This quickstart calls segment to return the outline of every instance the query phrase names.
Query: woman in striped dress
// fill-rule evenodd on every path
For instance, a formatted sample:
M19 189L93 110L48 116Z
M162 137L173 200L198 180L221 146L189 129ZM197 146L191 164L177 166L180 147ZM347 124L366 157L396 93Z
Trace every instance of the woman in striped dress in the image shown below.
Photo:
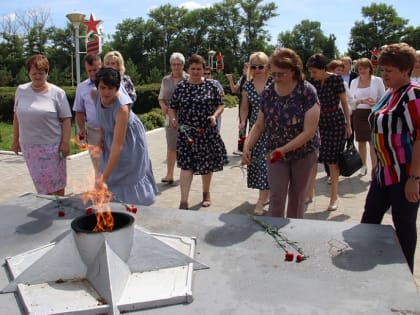
M410 82L410 76L416 60L414 48L404 43L387 45L382 51L378 61L383 70L382 75L385 85L390 88L373 109L369 119L372 129L372 141L378 160L366 200L365 207L361 222L366 223L380 224L386 211L392 206L392 216L395 230L408 264L413 273L414 257L417 239L416 223L420 197L420 86L417 82Z

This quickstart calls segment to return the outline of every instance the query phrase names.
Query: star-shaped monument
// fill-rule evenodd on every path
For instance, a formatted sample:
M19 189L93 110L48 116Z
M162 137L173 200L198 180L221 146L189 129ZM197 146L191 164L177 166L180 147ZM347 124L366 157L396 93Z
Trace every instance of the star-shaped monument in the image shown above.
M87 21L84 21L83 24L85 24L87 27L86 34L88 34L92 32L95 33L100 34L100 31L98 30L98 26L103 23L102 22L101 20L95 20L95 18L93 14L91 12L90 17L91 18Z

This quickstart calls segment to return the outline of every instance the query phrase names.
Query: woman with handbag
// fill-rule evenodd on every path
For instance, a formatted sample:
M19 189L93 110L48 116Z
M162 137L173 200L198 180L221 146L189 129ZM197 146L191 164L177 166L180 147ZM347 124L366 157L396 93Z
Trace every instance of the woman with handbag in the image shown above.
M338 189L339 169L337 164L339 155L343 150L345 145L346 137L350 137L352 132L350 121L350 115L344 83L342 77L326 71L328 60L323 54L315 54L309 58L306 65L311 75L311 82L316 89L319 99L321 110L319 125L319 129L321 140L319 162L327 163L330 171L331 182L330 193L330 201L326 210L331 211L337 210L338 206ZM311 184L308 189L308 199L312 199L313 190L317 169L315 165L311 180Z
M386 93L373 109L369 119L372 129L372 141L378 161L366 199L364 211L361 222L365 223L380 224L385 213L392 207L392 217L397 236L410 269L413 272L417 235L416 223L420 197L420 106L420 85L415 82L410 82L410 76L416 62L415 49L404 43L390 44L382 50L378 61L383 70L382 75L385 85L389 87Z

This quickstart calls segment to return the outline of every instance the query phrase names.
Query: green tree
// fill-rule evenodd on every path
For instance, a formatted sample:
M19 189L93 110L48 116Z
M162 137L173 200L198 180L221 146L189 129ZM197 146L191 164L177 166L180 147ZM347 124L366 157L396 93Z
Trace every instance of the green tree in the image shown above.
M402 39L402 41L407 43L412 46L418 49L420 49L420 26L415 27L411 26L410 26L405 30L407 31L405 36Z
M189 11L186 9L167 4L159 7L155 9L150 11L148 15L155 24L157 28L160 32L156 32L156 35L158 35L157 41L162 43L160 47L161 47L161 51L163 63L163 73L167 72L167 60L166 56L168 51L172 44L176 39L179 34L183 33L184 29L184 25L180 23L184 15Z
M371 52L375 47L379 48L387 44L398 42L406 35L408 19L400 18L392 5L373 3L369 6L362 7L361 11L364 20L355 22L355 24L351 30L351 35L349 45L349 55L354 59L362 57L371 57Z
M300 24L294 26L293 30L280 33L278 36L278 46L290 48L294 50L301 58L303 63L305 64L308 58L315 53L324 53L328 58L332 59L337 57L337 49L335 45L335 36L333 35L326 37L321 29L321 25L320 22L307 20L303 20Z
M268 31L264 29L269 19L278 15L276 12L277 6L273 1L263 5L264 0L238 0L239 9L239 13L241 17L241 25L244 29L244 36L245 40L243 46L244 51L249 54L255 51L267 51L267 43L272 39Z

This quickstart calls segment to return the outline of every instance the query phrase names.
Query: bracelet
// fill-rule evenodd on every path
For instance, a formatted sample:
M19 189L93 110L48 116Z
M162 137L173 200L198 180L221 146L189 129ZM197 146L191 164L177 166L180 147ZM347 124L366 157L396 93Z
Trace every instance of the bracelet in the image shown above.
M420 180L420 176L409 175L408 178L409 179Z

